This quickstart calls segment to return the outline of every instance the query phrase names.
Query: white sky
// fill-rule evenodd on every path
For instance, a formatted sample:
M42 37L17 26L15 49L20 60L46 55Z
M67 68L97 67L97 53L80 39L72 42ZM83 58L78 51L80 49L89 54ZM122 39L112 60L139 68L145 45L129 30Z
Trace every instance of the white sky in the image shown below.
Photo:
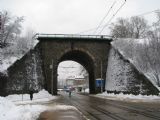
M104 16L107 12L115 0L4 0L0 0L0 10L6 10L10 11L13 15L21 16L25 16L25 21L24 30L28 27L35 29L36 32L43 33L78 33L85 30L92 28L97 27L99 23ZM146 12L155 10L160 8L160 0L127 0L126 4L125 5L120 11L113 21L118 17L129 17L134 15L138 15ZM117 1L116 5L111 13L105 21L107 24L107 21L124 1L125 0L116 0ZM144 16L150 20L155 20L155 16L154 18L152 14Z
M68 78L72 77L70 76L75 77L80 76L80 72L81 72L80 68L82 67L79 63L72 61L65 61L61 62L58 66L58 80L61 81L65 82L66 78L70 77Z

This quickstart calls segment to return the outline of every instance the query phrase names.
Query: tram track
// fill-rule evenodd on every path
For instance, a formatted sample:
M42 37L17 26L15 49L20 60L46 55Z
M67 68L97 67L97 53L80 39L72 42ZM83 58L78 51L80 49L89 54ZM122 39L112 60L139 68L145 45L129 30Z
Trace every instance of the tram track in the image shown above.
M86 108L87 106L92 108L93 109L94 109L109 117L113 119L114 120L128 120L126 119L121 117L115 114L114 114L107 110L102 109L98 107L91 105L85 105ZM71 105L74 105L76 107L82 112L83 109L84 111L84 108L82 108L81 103L78 101L76 100L71 102L74 103ZM87 110L85 110L85 111L96 119L99 120L103 120L101 119L96 115Z
M145 111L144 113L144 108L140 108L139 106L139 108L135 108L135 107L131 105L127 105L127 106L123 104L123 105L115 103L116 102L112 103L111 102L109 103L110 102L105 102L105 106L109 105L113 107L119 108L123 110L125 110L129 112L138 114L151 118L158 120L160 120L160 117L155 115L150 114L150 111L145 110Z
M124 105L120 105L113 103L115 104L111 103L105 102L105 106L109 106L108 105L112 107L118 108L124 110L128 112L137 114L142 115L149 118L157 120L160 120L160 117L159 116L150 114L150 113L149 111L145 111L145 113L143 108L138 108L138 109L132 106L128 105L129 106ZM91 105L89 106L91 107L97 110L97 111L101 112L106 115L116 120L128 120L124 118L117 115L113 114L109 111L105 109L104 110L104 106L103 108ZM97 104L97 101L93 100L92 102L93 104ZM101 101L98 102L101 103ZM104 99L103 102L105 101ZM80 102L79 104L81 104Z
M72 96L70 97L66 96L69 94L66 94L62 95L64 100L60 101L63 103L63 101L68 104L74 106L85 116L89 119L92 120L136 120L134 119L139 120L143 119L146 120L160 120L160 116L159 114L160 112L158 110L155 114L152 109L153 107L155 112L159 107L154 108L153 106L149 106L145 104L142 105L138 103L137 105L136 103L122 102L116 101L103 99L90 96L76 94L72 94Z

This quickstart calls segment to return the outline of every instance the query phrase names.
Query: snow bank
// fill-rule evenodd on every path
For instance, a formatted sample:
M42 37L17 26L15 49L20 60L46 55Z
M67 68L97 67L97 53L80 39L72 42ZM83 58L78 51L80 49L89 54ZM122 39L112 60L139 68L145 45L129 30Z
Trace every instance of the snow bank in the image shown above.
M0 120L37 120L38 116L39 118L40 113L45 111L48 110L55 110L53 111L62 110L74 110L78 111L75 107L66 105L56 105L51 107L53 108L42 105L21 105L17 106L12 102L3 97L0 97Z
M112 93L110 94L106 92L103 92L105 93L94 95L97 97L106 98L104 99L119 100L124 101L139 102L160 102L160 96L152 95L146 96L148 95L142 95L138 94L140 95L127 94L119 93L121 94L116 94Z
M47 107L40 105L25 105L17 106L12 102L3 97L0 97L0 120L36 120L41 112L45 111L47 108Z
M48 106L44 104L42 105L37 105L42 103L40 102L47 100L51 100L55 98L57 98L51 95L47 92L48 91L42 90L38 93L34 94L34 100L32 101L29 100L29 95L25 94L23 99L25 100L23 102L26 104L22 104L17 106L15 100L20 101L21 101L22 96L20 95L10 95L6 97L0 97L0 120L37 120L37 119L42 111L43 112L47 110L55 110L53 111L62 110L74 110L78 111L75 107L66 105L54 105L51 107ZM38 98L40 103L34 103L36 101ZM33 103L33 105L29 104L26 103L28 102ZM12 102L13 101L15 102Z
M18 95L16 94L7 96L6 99L7 99L17 104L24 104L36 102L46 102L54 99L58 99L57 98L56 96L53 96L47 92L47 91L43 89L44 90L39 91L38 93L34 93L33 95L33 99L34 100L30 101L30 95L28 94L22 94Z
M0 113L0 119L3 120L5 120L1 118L3 117L6 117L6 111L11 111L9 110L15 107L15 105L13 103L3 97L0 97L0 111L1 115Z

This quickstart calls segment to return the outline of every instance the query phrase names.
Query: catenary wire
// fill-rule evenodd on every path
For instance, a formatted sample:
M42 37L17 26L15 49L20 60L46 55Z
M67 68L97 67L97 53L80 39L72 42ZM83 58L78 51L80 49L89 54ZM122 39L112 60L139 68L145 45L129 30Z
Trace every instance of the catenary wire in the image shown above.
M112 20L122 8L125 4L126 2L126 0L124 2L118 9L115 13L114 15L113 13L113 15L109 20L103 27L99 33L100 35L102 32L105 28L106 27L107 27Z
M100 27L106 18L109 14L112 9L116 3L118 1L114 1L110 8L107 12L106 14L100 22L98 26L95 30L93 34L96 34L97 31Z

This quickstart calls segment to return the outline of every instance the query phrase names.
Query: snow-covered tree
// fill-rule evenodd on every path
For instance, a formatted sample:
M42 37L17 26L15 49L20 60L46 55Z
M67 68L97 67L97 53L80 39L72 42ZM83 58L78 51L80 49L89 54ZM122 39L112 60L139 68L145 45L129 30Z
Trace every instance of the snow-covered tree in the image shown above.
M35 33L33 29L29 28L26 32L24 36L19 38L18 40L17 38L17 51L21 52L22 54L27 53L25 52L33 48L34 46L35 45L33 35L34 37Z
M146 53L145 56L148 63L148 69L151 69L149 70L153 72L150 73L153 79L155 79L155 80L160 88L160 12L157 12L157 18L158 18L157 22L153 23L153 27L151 31L148 34L148 44L146 41L145 46L145 50L144 52Z
M81 65L79 65L79 73L78 73L81 77L81 75L84 76L88 76L88 73L85 68Z
M117 46L119 50L123 51L124 55L134 64L139 71L143 71L144 74L148 76L151 81L153 81L153 83L160 87L160 50L160 13L157 13L157 18L158 18L157 22L153 23L153 25L149 30L146 35L148 35L143 39L138 39L133 40L132 38L128 39L117 40L116 42L116 46Z
M10 42L16 39L17 37L21 32L22 28L21 24L23 21L23 17L14 17L9 14L9 12L5 11L1 12L0 13L0 19L1 23L0 34L0 47L4 47Z

